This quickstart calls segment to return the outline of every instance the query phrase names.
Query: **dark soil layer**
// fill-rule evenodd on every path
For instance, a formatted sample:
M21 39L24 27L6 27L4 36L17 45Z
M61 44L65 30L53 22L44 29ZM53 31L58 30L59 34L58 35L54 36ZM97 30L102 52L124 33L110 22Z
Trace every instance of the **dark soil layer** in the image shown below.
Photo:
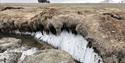
M42 50L47 49L51 49L55 48L50 45L43 42L40 42L32 37L31 36L21 35L7 34L0 34L0 38L5 37L3 38L9 37L18 38L16 39L21 39L22 43L22 46L25 47L25 46L29 48L35 47Z

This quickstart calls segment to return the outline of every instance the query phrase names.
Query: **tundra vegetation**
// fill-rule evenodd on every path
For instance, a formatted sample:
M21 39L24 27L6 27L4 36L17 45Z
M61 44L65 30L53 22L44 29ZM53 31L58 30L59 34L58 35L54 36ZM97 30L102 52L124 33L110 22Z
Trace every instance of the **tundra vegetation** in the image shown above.
M100 5L102 6L95 4L94 6L90 5L85 5L85 6L78 4L80 5L75 6L71 4L62 4L64 5L54 4L56 5L51 4L47 6L46 7L46 3L45 6L40 6L39 4L36 8L35 5L24 6L26 5L21 6L17 5L19 6L12 5L10 6L4 5L0 7L0 33L3 34L15 34L20 35L18 34L24 35L28 35L35 36L32 34L35 34L39 32L45 36L44 34L50 35L50 37L52 33L55 36L61 35L63 31L66 31L73 34L82 36L87 42L88 40L88 47L93 49L95 53L96 53L101 57L103 62L106 63L125 63L125 27L125 10L123 5L118 4L114 5L114 4L107 6L104 4ZM101 63L99 60L97 63ZM34 35L37 37L38 37L38 35ZM43 40L48 41L48 40L43 39ZM47 42L48 43L52 45L51 43ZM75 59L79 60L76 58L75 58ZM39 39L41 38L40 36Z

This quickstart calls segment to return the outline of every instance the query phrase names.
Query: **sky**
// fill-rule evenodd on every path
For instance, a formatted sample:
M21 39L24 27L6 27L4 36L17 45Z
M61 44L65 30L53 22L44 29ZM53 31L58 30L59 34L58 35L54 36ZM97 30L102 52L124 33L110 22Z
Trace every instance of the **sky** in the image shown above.
M123 1L125 2L125 0L52 0L48 0L52 3L101 3L105 2L112 3L123 3ZM0 0L0 3L38 3L38 1L36 0Z
M38 3L38 1L36 0L0 0L0 3Z

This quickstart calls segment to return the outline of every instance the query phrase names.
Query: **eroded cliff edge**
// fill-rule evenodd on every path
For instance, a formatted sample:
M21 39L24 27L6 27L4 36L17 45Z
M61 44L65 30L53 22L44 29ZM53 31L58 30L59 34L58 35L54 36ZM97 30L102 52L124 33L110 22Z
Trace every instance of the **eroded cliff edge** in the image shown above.
M11 7L5 6L1 6L0 9L0 32L3 33L13 33L16 31L27 32L31 32L44 31L48 33L52 33L56 35L59 34L64 29L68 31L71 31L76 34L80 34L84 37L89 41L89 47L93 47L95 51L96 52L100 55L105 63L125 63L125 24L125 9L121 8L109 7L99 7L101 8L93 7L61 7L57 6L41 7L37 7L19 6L9 6Z

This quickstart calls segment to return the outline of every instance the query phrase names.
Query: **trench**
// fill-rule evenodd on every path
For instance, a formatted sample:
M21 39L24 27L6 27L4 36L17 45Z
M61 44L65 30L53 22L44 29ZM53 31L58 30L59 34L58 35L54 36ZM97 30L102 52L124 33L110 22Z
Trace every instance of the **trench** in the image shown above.
M84 36L79 33L78 33L75 31L66 27L65 28L67 29L64 29L60 32L62 33L57 34L57 33L53 27L51 28L50 26L50 30L48 32L44 31L28 32L23 32L17 31L9 33L11 35L16 35L17 38L19 35L23 37L24 40L24 36L26 37L30 37L27 39L31 40L29 39L35 39L32 41L37 40L34 42L38 42L36 43L38 44L34 46L40 48L38 47L42 45L37 45L39 44L45 43L50 45L54 48L58 49L63 50L69 53L74 59L75 60L81 63L104 63L103 60L100 55L96 52L95 52L94 48L90 45L86 38L83 38L86 36ZM36 49L31 49L26 52L29 53L33 54L34 53L35 53L35 52L31 53L32 52L33 51L35 50L36 51ZM9 34L0 33L7 36ZM24 56L21 57L23 57L22 61L24 58ZM33 44L32 42L31 44Z
M88 44L89 46L89 43L82 35L74 33L73 32L64 30L65 31L63 31L59 34L56 35L52 33L48 33L44 31L42 33L41 31L35 32L17 32L14 34L19 35L31 36L33 38L29 38L31 39L34 38L35 40L41 44L41 43L45 43L53 46L54 48L66 51L67 52L77 61L81 63L103 63L103 61L101 57L100 55L99 57L99 54L95 52L93 48L90 46L89 48Z
M31 25L31 28L30 25L27 25L23 27L23 24L19 24L22 26L18 26L18 24L16 28L16 26L13 26L12 22L11 24L9 23L11 26L12 24L12 27L8 26L6 26L3 24L4 27L0 29L0 32L4 32L5 34L9 32L11 34L19 35L23 35L33 37L30 39L34 38L38 43L39 41L39 44L44 43L48 44L54 47L55 48L66 51L67 52L77 61L81 63L103 63L103 60L99 54L95 52L94 48L90 46L89 48L88 44L89 46L89 41L86 41L88 40L84 38L86 35L83 30L85 29L82 28L81 34L76 31L76 27L77 27L76 25L72 26L73 24L62 22L62 28L60 25L61 29L59 32L60 32L58 35L57 31L53 25L49 24L47 31L46 29L45 29L47 25L43 26L45 25L42 25L42 23L37 24L37 22L35 22L35 25ZM21 32L23 31L29 31L27 32ZM70 24L69 27L66 25ZM72 16L71 19L73 19ZM11 31L8 30L11 29ZM13 29L14 28L14 31Z

